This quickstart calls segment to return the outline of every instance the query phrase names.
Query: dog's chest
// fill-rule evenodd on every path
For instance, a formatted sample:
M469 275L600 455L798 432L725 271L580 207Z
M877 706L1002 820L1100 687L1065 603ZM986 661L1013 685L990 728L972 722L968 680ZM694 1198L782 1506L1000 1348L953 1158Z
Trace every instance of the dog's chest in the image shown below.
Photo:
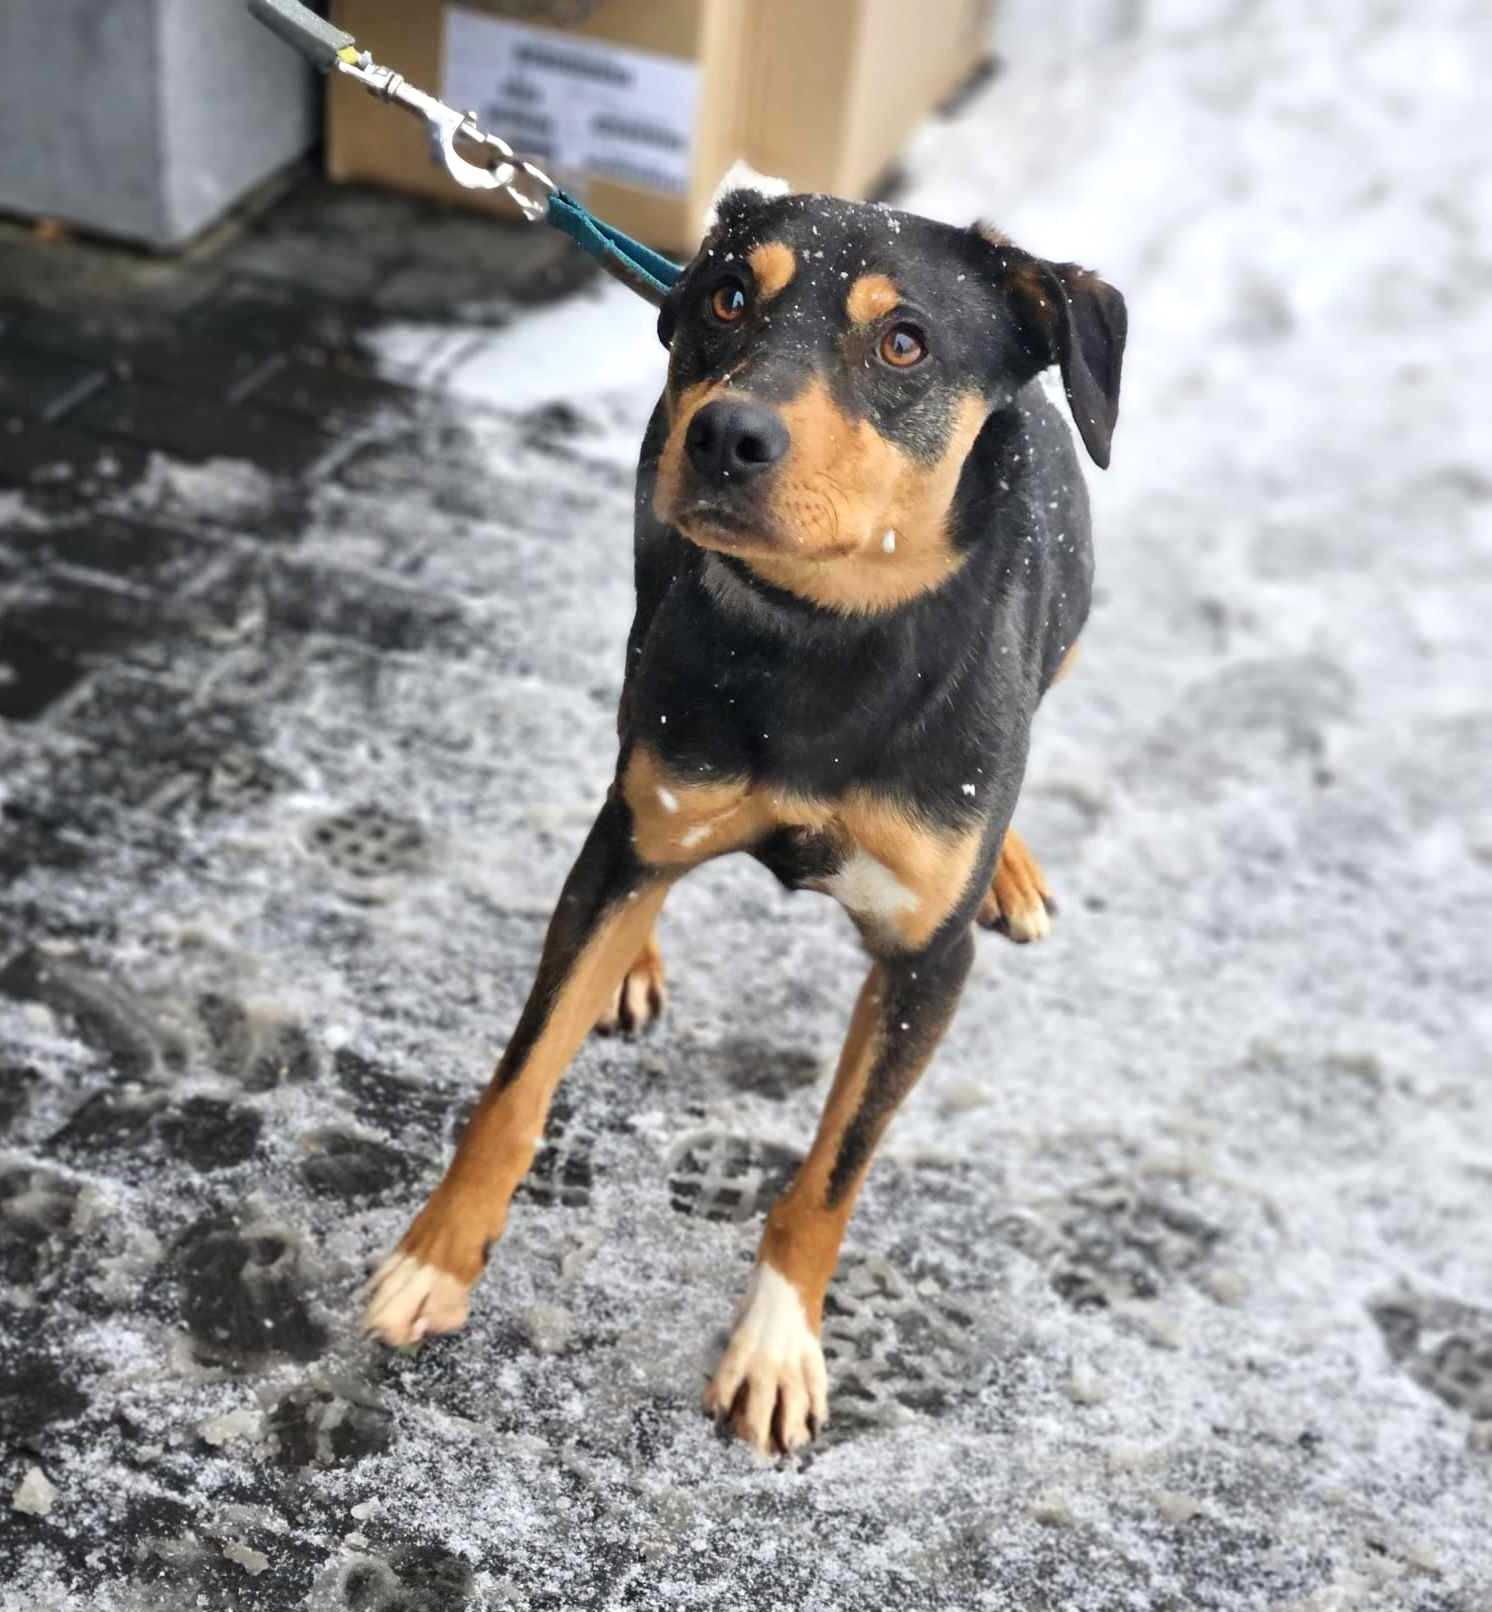
M984 826L976 821L961 829L933 828L911 816L901 805L867 791L851 791L831 802L795 796L760 780L685 779L667 771L654 753L640 746L631 756L622 788L632 816L634 845L642 859L655 867L681 869L737 850L752 853L789 888L816 890L833 896L867 932L897 946L918 947L924 944L969 891L980 858Z

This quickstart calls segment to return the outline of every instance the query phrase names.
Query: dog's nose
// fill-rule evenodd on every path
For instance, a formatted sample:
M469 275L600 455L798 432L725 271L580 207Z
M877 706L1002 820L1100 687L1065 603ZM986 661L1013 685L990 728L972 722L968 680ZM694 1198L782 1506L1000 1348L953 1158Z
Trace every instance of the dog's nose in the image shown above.
M780 418L771 410L753 403L717 400L704 405L695 413L686 432L685 445L690 462L700 476L710 481L743 480L765 471L784 456L790 444L790 434Z

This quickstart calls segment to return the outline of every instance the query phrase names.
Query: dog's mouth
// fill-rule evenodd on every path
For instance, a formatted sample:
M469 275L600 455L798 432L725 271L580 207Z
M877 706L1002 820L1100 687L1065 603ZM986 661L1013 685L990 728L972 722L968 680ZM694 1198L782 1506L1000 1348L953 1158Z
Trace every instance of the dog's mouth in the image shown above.
M672 524L689 539L707 547L727 549L774 546L771 535L761 520L748 518L735 504L714 496L703 495L685 500L673 518Z
M701 547L761 561L795 559L814 564L829 564L857 556L861 546L851 538L807 549L760 512L743 512L739 507L716 498L703 496L687 500L669 522L686 538Z

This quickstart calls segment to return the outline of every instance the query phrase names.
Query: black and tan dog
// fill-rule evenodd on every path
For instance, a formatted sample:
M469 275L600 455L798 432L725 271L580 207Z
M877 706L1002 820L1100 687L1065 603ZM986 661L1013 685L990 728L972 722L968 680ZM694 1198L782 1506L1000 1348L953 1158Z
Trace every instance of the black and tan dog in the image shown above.
M819 1334L824 1298L851 1210L879 1138L947 1028L971 964L975 923L1026 941L1046 932L1048 899L1040 870L1010 826L1038 702L1068 661L1089 606L1092 565L1086 492L1069 431L1035 378L1055 364L1087 453L1107 464L1127 321L1121 295L1086 270L1033 258L991 231L965 231L875 206L740 190L725 197L711 235L663 307L658 332L672 354L667 385L644 438L637 486L636 613L627 648L616 779L563 890L526 1008L444 1178L371 1284L367 1328L394 1345L455 1329L538 1145L555 1085L591 1028L639 1028L661 1009L663 973L653 927L672 884L707 860L741 850L757 857L788 887L831 893L852 916L872 960L812 1151L767 1219L755 1271L705 1404L756 1447L794 1450L828 1414Z

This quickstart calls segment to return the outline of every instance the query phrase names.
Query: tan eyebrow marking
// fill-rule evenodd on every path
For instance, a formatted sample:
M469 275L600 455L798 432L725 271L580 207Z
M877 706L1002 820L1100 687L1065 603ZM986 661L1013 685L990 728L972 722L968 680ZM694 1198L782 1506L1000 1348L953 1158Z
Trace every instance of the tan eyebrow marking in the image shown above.
M760 297L764 301L769 300L781 292L794 277L797 266L796 257L792 249L782 242L773 240L759 244L746 257L753 272Z
M846 299L846 310L852 323L859 325L870 324L893 310L902 300L898 287L889 277L877 272L859 276L851 287Z

